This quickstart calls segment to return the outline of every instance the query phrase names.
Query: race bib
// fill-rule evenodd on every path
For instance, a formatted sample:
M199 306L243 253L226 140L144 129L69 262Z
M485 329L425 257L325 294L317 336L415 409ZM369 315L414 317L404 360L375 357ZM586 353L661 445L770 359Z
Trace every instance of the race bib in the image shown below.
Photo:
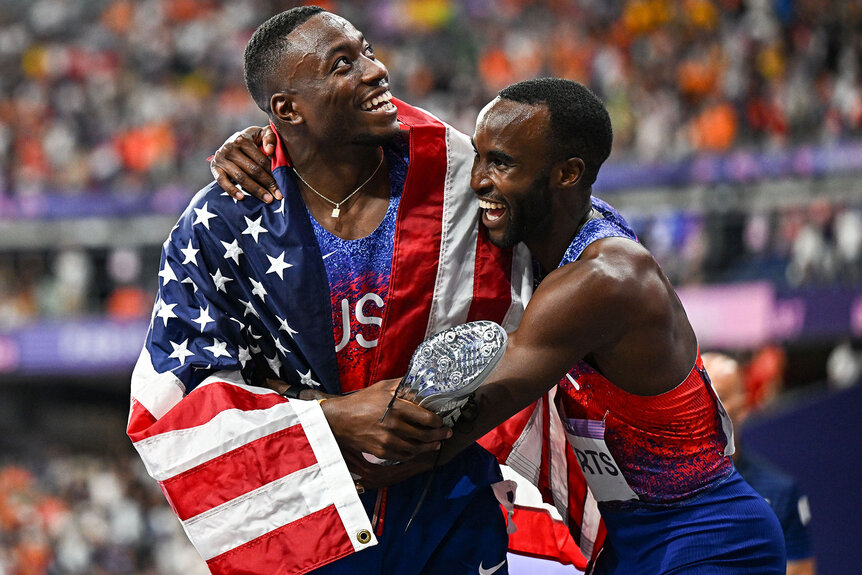
M619 466L614 459L604 440L605 428L603 421L580 419L562 419L568 440L575 454L579 465L596 500L600 502L611 501L624 501L638 498L626 481Z

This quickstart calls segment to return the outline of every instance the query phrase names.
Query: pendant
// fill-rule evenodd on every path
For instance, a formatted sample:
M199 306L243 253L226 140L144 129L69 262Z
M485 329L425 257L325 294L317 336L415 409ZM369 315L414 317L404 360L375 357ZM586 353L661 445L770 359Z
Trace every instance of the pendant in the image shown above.
M338 218L340 214L340 204L337 204L333 209L331 213L331 217L336 218Z

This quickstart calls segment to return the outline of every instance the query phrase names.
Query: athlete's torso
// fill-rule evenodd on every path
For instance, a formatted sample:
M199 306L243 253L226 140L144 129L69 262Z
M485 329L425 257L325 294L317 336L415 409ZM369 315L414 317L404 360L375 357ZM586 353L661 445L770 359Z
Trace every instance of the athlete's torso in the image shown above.
M597 501L612 506L627 506L639 503L668 503L685 499L710 488L729 474L732 469L728 447L731 431L730 423L705 376L699 356L684 382L669 391L656 396L638 396L621 390L585 361L578 362L560 383L559 399L569 441ZM622 217L610 205L593 197L593 206L602 216L588 221L572 242L559 266L574 262L588 245L605 237L622 237L637 241L634 233Z
M312 225L323 256L329 284L336 355L342 392L348 392L363 388L373 382L368 381L373 367L373 350L377 345L389 288L396 220L408 165L408 155L397 142L383 147L389 168L390 190L390 202L384 218L375 230L366 237L353 240L344 240L327 231L312 217Z

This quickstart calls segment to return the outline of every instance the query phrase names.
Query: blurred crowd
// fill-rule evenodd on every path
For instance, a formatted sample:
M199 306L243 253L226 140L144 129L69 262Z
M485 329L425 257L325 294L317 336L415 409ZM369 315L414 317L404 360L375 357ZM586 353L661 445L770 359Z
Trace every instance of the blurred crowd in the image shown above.
M198 575L210 573L204 563L191 546L155 482L148 478L138 460L132 456L111 459L86 455L53 454L36 463L0 463L0 575Z
M649 215L640 215L637 210L624 210L640 239L650 250L675 286L732 283L750 281L769 281L776 285L802 289L830 286L857 291L862 285L862 199L853 203L841 204L819 201L766 210L692 211L669 208ZM158 281L160 246L94 249L68 247L0 253L0 330L25 324L37 318L50 319L103 315L119 320L147 317L151 312Z
M390 67L394 94L431 110L469 132L479 108L507 83L544 74L584 81L606 101L615 127L615 157L649 160L748 146L770 149L800 143L822 143L862 136L862 4L853 0L372 0L365 2L326 0L319 3L351 20L374 42L377 55ZM256 26L290 3L243 0L80 0L1 0L0 15L0 195L30 195L48 191L71 194L95 189L117 194L144 194L166 186L199 187L209 178L203 162L226 137L240 127L265 120L243 88L241 51Z
M777 150L804 144L824 145L862 139L862 3L852 0L408 0L322 0L318 3L350 19L374 42L376 53L390 68L394 95L433 111L469 133L479 109L502 85L543 74L573 78L586 83L606 101L615 127L614 161L668 161L732 149ZM293 3L245 0L32 0L0 0L0 203L96 192L130 198L170 191L186 198L211 179L205 160L235 129L266 121L242 85L242 51L251 33L263 20ZM751 212L729 203L717 210L683 205L647 215L624 212L676 285L764 279L793 286L834 283L857 286L862 282L862 200L783 203ZM0 328L18 325L36 317L66 317L92 313L141 318L150 312L159 246L137 248L0 250Z

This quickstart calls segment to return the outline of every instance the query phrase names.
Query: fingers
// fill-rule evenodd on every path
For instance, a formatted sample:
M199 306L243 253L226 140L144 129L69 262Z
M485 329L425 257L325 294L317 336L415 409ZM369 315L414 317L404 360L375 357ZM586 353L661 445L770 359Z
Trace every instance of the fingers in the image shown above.
M261 136L261 144L263 149L263 153L271 157L275 152L276 145L277 141L276 136L270 125L268 125L260 132Z
M408 399L398 398L391 411L400 419L412 427L425 428L438 431L447 429L441 417L435 413L417 405Z
M235 200L242 200L247 193L266 203L282 199L282 195L270 171L272 162L257 146L266 139L271 144L269 148L273 153L275 149L275 137L270 129L268 137L266 131L255 126L233 135L215 154L210 166L212 175L223 189Z

